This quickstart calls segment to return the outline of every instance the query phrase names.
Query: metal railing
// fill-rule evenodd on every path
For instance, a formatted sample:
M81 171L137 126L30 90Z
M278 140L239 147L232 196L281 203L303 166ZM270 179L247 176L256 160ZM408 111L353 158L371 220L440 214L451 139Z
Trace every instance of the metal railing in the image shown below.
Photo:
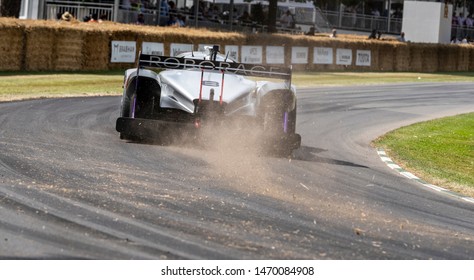
M398 34L401 32L402 24L402 18L391 18L380 16L374 16L351 13L332 11L323 10L322 13L327 19L330 25L336 28L343 29L347 29L363 31L370 32L375 29L384 33Z
M81 20L86 16L97 15L98 17L102 17L108 20L115 20L114 15L114 4L94 3L81 2L69 1L46 1L45 9L46 11L45 15L46 19L59 19L64 12L68 12L73 15L76 19Z
M463 39L467 39L468 41L472 41L474 38L474 27L469 27L453 26L451 30L451 35L452 39L462 41Z
M322 11L322 10L316 7L316 11L315 26L316 31L320 32L321 33L330 33L332 28L332 26L325 14Z
M114 4L94 3L71 1L60 1L48 0L45 5L45 15L46 19L58 19L63 13L68 12L79 20L83 20L87 16L96 15L99 17L103 17L108 20L125 23L136 23L139 14L143 13L146 25L166 25L169 18L168 15L158 15L157 9L142 9L139 11L135 9L127 9L124 7L115 8ZM387 17L378 16L380 17L357 14L323 10L317 8L315 27L319 32L330 32L330 28L334 28L365 31L369 32L375 29L384 33L400 34L402 25L402 19L396 18L391 18L389 22ZM199 16L197 25L202 27L232 29L238 31L249 31L257 29L262 31L267 28L254 24L245 24L237 23L230 25L229 22L215 21ZM188 11L186 13L182 13L185 17L188 26L196 26L193 14ZM470 34L472 32L463 32Z

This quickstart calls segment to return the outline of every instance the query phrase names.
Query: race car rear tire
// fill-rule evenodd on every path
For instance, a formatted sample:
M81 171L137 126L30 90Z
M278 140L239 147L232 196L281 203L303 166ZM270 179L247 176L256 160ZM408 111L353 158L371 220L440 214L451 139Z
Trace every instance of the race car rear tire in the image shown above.
M295 133L296 129L296 119L297 109L296 104L294 109L289 112L285 112L284 107L280 104L271 104L274 106L266 106L263 121L264 139L264 150L273 155L286 157L291 155L293 150L300 148L301 139L300 135ZM286 121L285 118L285 113L286 115Z

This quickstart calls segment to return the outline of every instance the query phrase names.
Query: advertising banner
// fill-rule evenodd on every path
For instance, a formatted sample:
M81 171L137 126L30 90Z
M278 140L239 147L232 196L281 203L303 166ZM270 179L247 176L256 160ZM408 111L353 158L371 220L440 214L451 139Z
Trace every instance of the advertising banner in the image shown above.
M112 51L111 52L111 62L114 63L133 63L135 62L136 54L136 42L134 41L112 41L111 44Z
M147 42L143 42L142 45L142 54L153 55L158 55L163 56L164 54L164 44L162 43Z
M337 49L336 54L336 64L339 65L351 65L352 63L352 50L350 49Z
M334 59L333 58L333 50L332 48L318 47L314 47L314 51L313 62L315 64L333 64Z
M170 56L175 56L180 54L184 52L189 52L193 51L193 44L185 44L175 43L171 43L170 46Z
M356 55L356 66L371 66L371 51L369 50L357 50Z
M236 61L239 61L239 46L237 45L226 45L225 48L225 55L232 59Z
M266 49L266 63L269 64L284 64L285 62L285 52L284 47L280 46L267 46Z
M263 51L263 47L261 46L242 46L242 63L261 64L263 60L263 54L262 56Z
M292 47L291 63L294 64L307 64L308 62L308 47Z

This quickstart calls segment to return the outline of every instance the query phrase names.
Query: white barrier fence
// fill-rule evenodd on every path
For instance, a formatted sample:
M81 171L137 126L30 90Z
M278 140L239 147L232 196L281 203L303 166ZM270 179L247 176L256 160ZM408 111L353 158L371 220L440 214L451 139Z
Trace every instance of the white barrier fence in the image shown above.
M310 63L317 64L356 65L357 66L370 67L372 62L371 50L358 50L335 48L337 49L316 47L312 48L301 46L292 46L289 64L306 64ZM229 57L233 59L238 60L243 63L262 64L273 64L271 65L285 64L285 47L279 46L257 46L253 45L249 46L226 45L224 48L224 53L229 53ZM135 63L138 45L135 41L111 41L111 57L110 61L116 63ZM194 44L171 43L169 53L165 55L164 43L152 42L143 42L140 49L143 54L156 55L164 55L175 56L183 52L189 52L194 50ZM202 50L205 46L199 43L198 50ZM313 61L310 61L310 51L312 51Z

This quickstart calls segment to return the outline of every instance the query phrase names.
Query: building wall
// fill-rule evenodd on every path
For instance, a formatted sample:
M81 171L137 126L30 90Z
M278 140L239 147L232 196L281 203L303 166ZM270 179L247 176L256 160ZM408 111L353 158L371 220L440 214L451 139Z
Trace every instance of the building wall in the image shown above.
M404 11L402 31L405 33L406 39L412 42L435 43L450 43L452 12L453 8L452 5L448 4L433 2L411 1L405 1L404 6Z

